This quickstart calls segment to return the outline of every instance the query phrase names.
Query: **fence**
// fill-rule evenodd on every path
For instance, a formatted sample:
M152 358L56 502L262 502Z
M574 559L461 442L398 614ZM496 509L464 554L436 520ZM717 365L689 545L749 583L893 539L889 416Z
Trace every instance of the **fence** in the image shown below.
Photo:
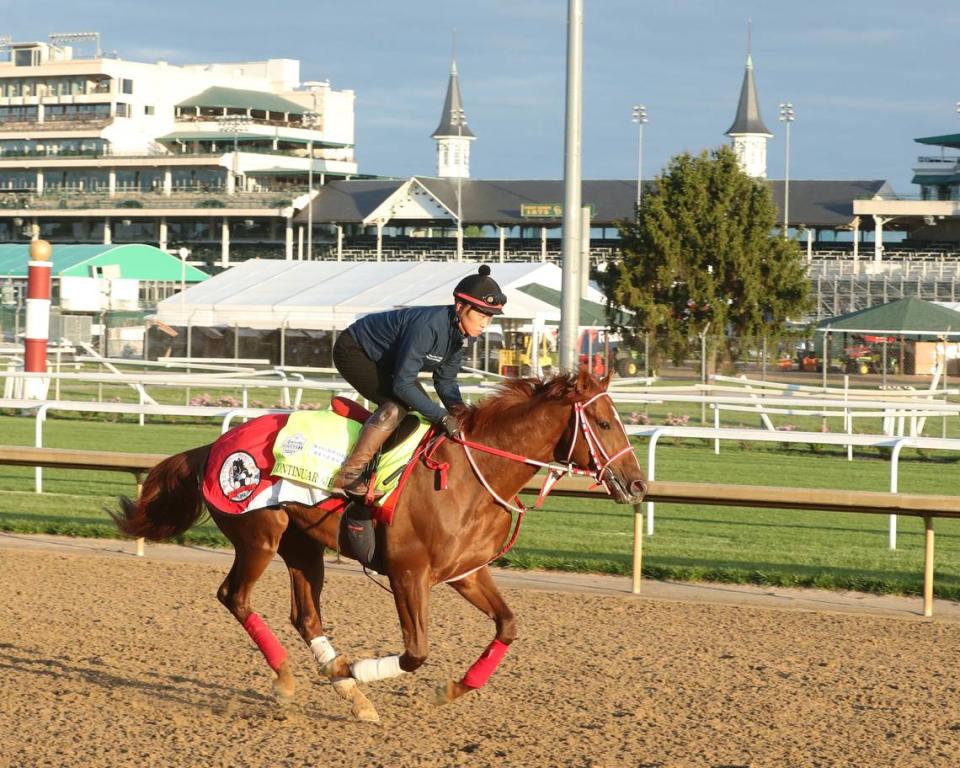
M888 493L823 489L805 489L654 481L650 483L647 496L650 501L772 508L914 515L923 517L925 524L923 615L929 617L933 615L934 565L934 517L960 518L960 497L950 496ZM135 474L138 495L143 474L165 457L155 454L131 454L97 451L0 446L0 464L122 471ZM642 505L634 505L634 539L632 591L638 595L641 590L642 564ZM591 482L583 478L565 478L554 487L554 494L583 498L601 498L600 492L591 488ZM540 486L533 478L523 489L525 493L538 493ZM137 540L137 554L143 556L143 540Z

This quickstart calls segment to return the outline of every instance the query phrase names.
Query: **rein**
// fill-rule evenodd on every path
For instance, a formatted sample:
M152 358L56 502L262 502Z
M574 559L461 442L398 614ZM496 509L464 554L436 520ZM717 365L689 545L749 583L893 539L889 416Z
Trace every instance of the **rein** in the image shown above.
M609 489L603 476L610 464L624 454L633 451L629 443L623 448L612 455L608 455L583 411L591 404L603 396L610 397L608 392L600 392L586 401L574 403L574 413L575 423L566 463L543 462L525 456L471 441L465 438L453 439L458 443L463 445L468 460L481 483L497 502L513 512L521 513L525 510L517 497L513 498L521 508L515 507L495 492L476 464L471 449L477 450L516 462L549 470L534 507L538 509L560 479L567 475L594 477L595 486L602 485L609 494ZM595 470L585 469L573 464L572 459L578 437L582 433L588 447Z
M464 448L465 454L475 474L489 494L505 509L517 514L513 532L509 540L496 555L485 563L462 574L444 581L457 581L468 576L501 557L512 548L519 534L520 524L527 509L516 494L512 504L495 491L477 465L471 450L476 450L513 461L548 470L534 507L539 508L561 478L567 475L594 477L595 481L594 487L601 484L609 495L610 490L603 477L609 465L619 457L633 450L628 441L626 446L612 455L607 453L584 412L587 407L601 397L611 397L605 390L584 401L574 403L574 428L566 463L544 462L525 456L472 441L464 437L450 439ZM594 470L586 469L573 464L572 458L578 437L582 433L588 447ZM441 473L441 487L446 487L446 471L449 466L433 459L432 454L438 445L446 438L442 436L422 455L426 467ZM614 413L619 421L615 407Z

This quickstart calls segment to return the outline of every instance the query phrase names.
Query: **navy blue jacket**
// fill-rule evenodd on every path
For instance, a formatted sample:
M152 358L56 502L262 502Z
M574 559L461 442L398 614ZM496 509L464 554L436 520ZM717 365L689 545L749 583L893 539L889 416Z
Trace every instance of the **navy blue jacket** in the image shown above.
M417 375L423 371L433 373L434 386L441 401L448 408L463 403L456 377L462 362L465 338L452 305L403 308L367 315L354 322L348 329L369 358L376 362L385 361L393 371L393 392L401 402L418 411L431 421L436 422L445 415L445 411L425 394L417 385Z

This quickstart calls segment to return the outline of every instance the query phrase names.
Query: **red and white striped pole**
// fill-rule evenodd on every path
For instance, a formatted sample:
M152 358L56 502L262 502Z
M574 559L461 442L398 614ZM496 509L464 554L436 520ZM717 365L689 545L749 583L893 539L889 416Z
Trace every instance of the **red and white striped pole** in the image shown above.
M27 287L24 371L45 373L47 369L47 349L49 334L49 320L51 300L52 250L49 242L37 239L30 244L30 259L28 263L28 280ZM45 399L49 383L48 379L32 378L25 381L24 394L26 398Z

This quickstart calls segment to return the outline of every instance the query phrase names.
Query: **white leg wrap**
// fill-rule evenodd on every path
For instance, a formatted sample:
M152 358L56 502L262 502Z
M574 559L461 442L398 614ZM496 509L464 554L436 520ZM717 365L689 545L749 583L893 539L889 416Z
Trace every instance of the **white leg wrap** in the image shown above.
M365 659L352 663L350 667L352 677L360 683L367 683L395 677L403 673L399 663L400 658L397 654L375 659Z
M332 645L326 636L319 636L310 641L310 646L312 651L319 664L323 665L335 658L336 653Z

